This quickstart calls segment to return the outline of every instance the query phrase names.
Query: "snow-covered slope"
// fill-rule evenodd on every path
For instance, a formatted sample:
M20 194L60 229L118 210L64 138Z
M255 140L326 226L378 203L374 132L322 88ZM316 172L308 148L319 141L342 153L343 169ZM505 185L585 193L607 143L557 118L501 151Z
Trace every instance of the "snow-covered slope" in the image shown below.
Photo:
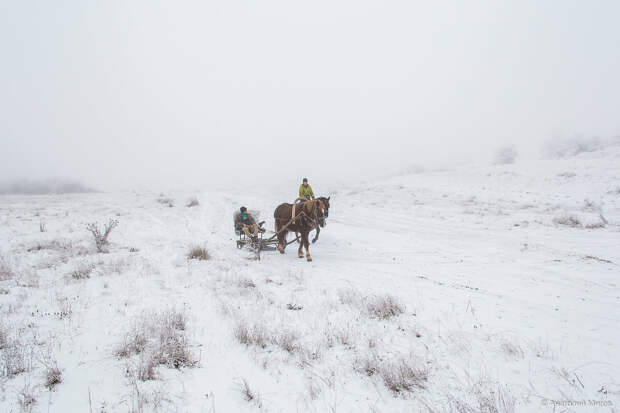
M317 243L311 246L312 264L298 258L293 244L284 256L276 252L264 253L261 261L247 260L251 253L235 248L231 214L242 204L261 211L269 229L273 227L272 212L279 202L290 201L272 193L200 192L198 207L183 206L191 194L169 194L177 204L172 208L149 193L95 194L30 197L6 196L0 198L0 324L2 411L99 412L156 411L195 412L262 411L373 412L449 411L462 412L579 411L583 406L566 404L585 401L589 411L617 411L620 405L620 146L611 146L571 158L417 173L333 190L330 218ZM97 253L86 223L116 219L120 222L110 235L109 253ZM212 259L206 261L187 260L188 249L195 245L206 247ZM53 381L56 366L62 382Z

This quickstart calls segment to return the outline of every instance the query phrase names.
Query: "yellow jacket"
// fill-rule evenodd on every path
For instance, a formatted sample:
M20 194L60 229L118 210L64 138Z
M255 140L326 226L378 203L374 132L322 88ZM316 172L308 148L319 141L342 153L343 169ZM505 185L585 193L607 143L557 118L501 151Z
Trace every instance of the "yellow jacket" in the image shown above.
M306 187L302 184L299 189L299 196L300 198L313 199L315 198L312 188L309 184Z

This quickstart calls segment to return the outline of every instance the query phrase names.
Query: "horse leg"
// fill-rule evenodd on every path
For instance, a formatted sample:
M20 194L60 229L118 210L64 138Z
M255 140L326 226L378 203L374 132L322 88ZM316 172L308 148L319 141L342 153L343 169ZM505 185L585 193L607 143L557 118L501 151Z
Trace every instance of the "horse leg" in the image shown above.
M280 227L279 223L277 219L276 220L275 230L277 234L278 246L277 248L280 253L283 254L285 253L286 241L286 234L279 233L281 225Z
M298 257L300 258L304 258L303 252L304 242L304 231L301 231L301 239L299 243L298 253Z
M316 234L313 240L312 239L312 243L314 243L318 240L320 231L320 226L317 225L316 228Z
M306 251L306 258L308 262L311 262L312 260L309 250L309 244L310 246L309 237L309 232L304 233L306 234L302 234L302 241L305 247Z
M286 243L286 237L287 233L285 232L278 234L277 239L278 237L278 249L281 254L283 254L285 253Z

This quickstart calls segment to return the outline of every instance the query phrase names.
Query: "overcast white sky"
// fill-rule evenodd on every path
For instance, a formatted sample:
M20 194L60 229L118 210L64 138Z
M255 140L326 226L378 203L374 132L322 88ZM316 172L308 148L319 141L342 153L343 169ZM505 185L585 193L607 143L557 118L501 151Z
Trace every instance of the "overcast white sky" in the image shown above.
M261 179L298 181L305 175L316 181L355 179L414 164L429 164L489 154L507 142L529 148L552 136L580 134L605 136L620 133L620 1L367 1L363 0L329 1L41 1L0 0L0 179L61 177L77 179L100 188L190 188L259 183Z

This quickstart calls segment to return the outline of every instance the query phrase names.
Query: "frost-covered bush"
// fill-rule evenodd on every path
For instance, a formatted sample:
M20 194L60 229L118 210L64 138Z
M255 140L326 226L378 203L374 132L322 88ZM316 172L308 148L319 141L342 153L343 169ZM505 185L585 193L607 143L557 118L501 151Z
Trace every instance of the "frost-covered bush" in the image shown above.
M170 207L174 207L174 203L173 199L166 197L162 194L161 194L159 198L158 197L157 202L163 205Z
M513 145L509 145L501 148L498 150L495 156L495 164L512 164L517 159L518 153L516 149Z
M194 197L190 199L189 199L186 205L186 207L192 207L199 206L200 204L198 199L196 198L198 197Z
M118 224L118 220L110 219L108 223L104 225L104 230L105 231L101 232L96 222L87 224L86 228L93 236L95 241L96 247L98 252L107 252L106 247L109 243L108 238L111 232Z

